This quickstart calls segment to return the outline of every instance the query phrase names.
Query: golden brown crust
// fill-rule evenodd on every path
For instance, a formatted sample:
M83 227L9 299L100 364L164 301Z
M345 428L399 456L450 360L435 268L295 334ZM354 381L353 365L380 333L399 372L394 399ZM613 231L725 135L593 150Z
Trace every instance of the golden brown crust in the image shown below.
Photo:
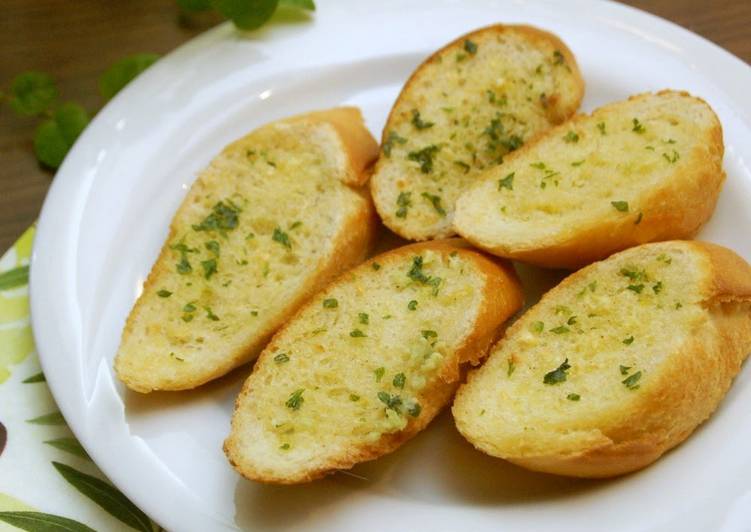
M518 465L537 471L577 477L600 478L620 475L643 468L686 439L717 408L751 349L751 265L729 249L713 244L696 242L674 242L704 256L707 282L704 291L707 318L703 325L680 350L669 355L659 375L659 380L645 390L637 406L629 411L616 427L603 428L602 438L592 446L564 455L558 454L539 456L508 456L504 458ZM571 275L559 285L563 288L588 273L585 269Z
M121 381L133 391L144 393L158 390L175 391L192 389L221 376L253 359L268 341L278 325L285 323L310 296L341 272L363 261L374 245L378 230L378 220L370 197L364 189L356 189L360 200L354 215L345 222L340 238L334 243L328 262L308 280L291 302L287 311L279 316L275 326L269 326L243 347L227 354L221 364L216 366L213 371L194 375L188 370L175 374L171 381L165 380L164 375L145 375L128 360L118 354L114 362L115 373ZM351 106L296 115L284 121L308 121L329 123L337 129L352 171L359 177L346 184L359 186L366 183L369 176L369 165L377 155L377 144L363 124L360 110ZM170 271L170 243L175 237L174 221L189 206L184 203L180 206L171 223L168 236L143 286L142 294L157 290L156 282ZM128 317L122 335L122 339L133 333L135 319L143 302L139 297ZM231 143L223 152L232 148Z
M343 469L348 469L359 463L377 458L395 450L426 427L429 423L451 400L460 381L464 363L470 361L475 362L483 359L502 324L522 306L522 291L511 266L470 248L460 238L407 245L374 257L336 279L331 286L348 282L356 272L370 272L374 262L384 265L401 260L405 257L426 250L447 254L456 251L473 261L486 277L483 306L476 319L472 332L461 346L455 350L453 359L446 362L441 376L420 392L416 398L422 407L419 417L409 419L407 426L399 432L385 434L372 444L351 449L344 455L331 459L317 468L299 472L293 476L282 476L259 470L254 465L242 461L243 454L237 434L237 416L251 392L253 374L246 380L235 402L235 409L232 420L232 429L224 444L224 451L233 467L246 478L261 482L279 484L296 484L308 482ZM307 306L321 304L317 299L313 298L297 312L277 333L258 358L256 365L269 363L275 352L277 339L283 336L290 323L299 318Z
M643 217L638 225L632 216L611 220L604 220L578 228L559 239L522 248L490 244L479 240L459 227L458 232L474 245L498 256L549 268L577 269L585 265L605 258L615 252L644 243L693 237L709 219L714 211L725 177L722 167L724 148L721 124L712 110L716 125L709 130L701 145L710 153L709 158L704 150L697 149L686 158L693 160L690 174L677 175L661 187L654 190L641 200ZM540 134L535 141L559 137L577 122L589 119L597 114L596 110L590 115L577 115L567 122ZM530 142L505 157L507 162L525 156L534 143ZM679 94L708 105L703 99L695 97L684 91L661 90L657 94ZM627 100L632 101L651 97L651 92L632 96Z
M579 106L584 94L585 84L574 55L564 42L554 34L529 25L516 25L494 24L473 31L455 39L434 52L416 68L405 83L389 113L381 137L381 148L387 140L387 134L391 129L397 113L403 112L402 103L416 85L424 70L441 59L445 54L456 49L462 50L465 40L488 34L500 34L511 31L524 34L531 40L546 44L552 43L564 57L566 64L570 67L576 88L572 99L575 103L570 109L554 105L557 95L551 95L548 110L548 118L554 124L561 123L570 117ZM429 236L413 233L403 227L395 225L391 217L382 211L376 201L376 206L382 221L389 229L406 239L417 241L422 241L430 239L444 239L450 237L456 233L450 226L445 230ZM380 185L378 180L370 180L370 186L372 197L379 197L378 189ZM375 164L376 173L384 157L382 152ZM531 143L538 138L536 136L527 142Z

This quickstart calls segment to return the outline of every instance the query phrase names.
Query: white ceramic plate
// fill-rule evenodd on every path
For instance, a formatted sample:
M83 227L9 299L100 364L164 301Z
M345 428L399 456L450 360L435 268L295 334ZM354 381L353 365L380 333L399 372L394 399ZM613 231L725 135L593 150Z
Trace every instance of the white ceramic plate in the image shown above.
M750 530L751 511L751 368L747 365L717 413L682 446L642 472L607 482L577 481L526 472L475 451L458 436L447 414L398 452L352 470L359 478L342 474L302 487L269 487L242 480L231 469L221 452L234 398L248 369L242 369L195 392L141 396L126 391L113 377L111 366L124 320L163 241L171 217L198 171L227 143L263 123L297 112L343 104L360 105L373 132L379 137L388 110L409 73L431 50L474 28L496 22L525 22L556 32L576 53L587 84L584 110L634 93L670 87L686 89L709 100L724 124L728 178L714 216L700 237L730 246L751 260L751 99L751 68L716 46L672 24L621 5L580 0L554 1L349 0L345 2L321 0L311 22L280 21L244 38L224 24L171 53L117 96L89 126L57 174L43 209L36 238L31 273L33 329L48 382L70 426L97 464L134 502L164 526L174 531L247 530L610 530Z

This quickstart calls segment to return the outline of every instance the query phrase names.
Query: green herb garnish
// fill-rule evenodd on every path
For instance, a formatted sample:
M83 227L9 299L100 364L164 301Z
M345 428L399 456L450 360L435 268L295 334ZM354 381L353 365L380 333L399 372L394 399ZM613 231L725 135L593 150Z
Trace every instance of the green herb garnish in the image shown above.
M287 407L293 410L298 410L304 402L303 392L306 390L302 389L298 389L293 392L285 403Z
M471 168L470 165L464 162L459 160L454 160L453 164L462 168L465 174L469 172Z
M367 337L360 329L354 329L349 333L350 337L356 338L360 338Z
M628 212L629 208L629 205L627 201L611 201L611 204L617 211L622 212Z
M354 394L350 394L349 397L350 401L357 402L355 401L359 401L360 397L359 395Z
M539 333L543 332L544 328L544 323L541 321L535 321L530 325L530 329L532 332Z
M571 129L563 138L563 140L567 143L576 143L578 142L580 137L577 133L572 130Z
M384 367L380 367L373 371L374 372L376 380L376 382L380 382L385 373L385 369Z
M394 376L392 383L394 387L402 389L404 388L406 381L406 377L404 373L398 373L398 374Z
M391 157L391 149L394 145L394 143L403 144L408 141L404 137L400 137L395 131L390 131L388 136L383 144L383 152L386 157Z
M632 131L638 134L643 134L646 130L643 124L641 124L639 120L637 118L633 118L632 120L633 128L632 126Z
M555 50L553 54L554 59L553 62L554 65L561 65L565 63L565 59L563 55L559 50Z
M464 50L468 53L472 55L476 54L478 49L478 45L472 41L468 39L467 38L464 42Z
M434 122L427 122L422 120L420 116L420 112L414 108L412 111L412 118L411 123L419 130L427 129L434 126Z
M288 450L290 449L290 445L289 443L285 443L278 447L282 450Z
M422 337L428 340L431 338L437 338L437 332L433 330L422 330L421 333Z
M515 172L513 172L498 181L498 190L500 191L504 188L511 190L513 190L513 183Z
M359 313L358 315L359 323L364 324L369 324L369 315L366 313Z
M638 294L640 294L644 288L645 284L639 284L637 285L631 285L627 286L627 289L632 291Z
M599 122L597 125L598 130L600 131L601 135L606 135L606 124L603 122Z
M580 399L580 395L575 393L571 393L567 395L567 399L571 401L579 401Z
M409 406L407 412L408 410L408 414L412 417L418 417L421 412L421 406L419 403L415 402Z
M227 203L220 201L212 207L212 212L199 224L191 226L196 231L216 231L223 234L236 228L238 224L238 214L241 210L228 199Z
M381 267L380 263L374 262L371 265L371 266L374 271L378 271Z
M325 308L329 308L329 309L338 307L338 300L334 298L327 298L329 299L324 299L322 305Z
M552 385L560 383L566 381L567 377L567 372L571 367L566 358L562 364L556 369L545 374L543 381L544 384Z
M291 249L291 245L288 234L283 231L278 227L276 227L273 232L272 236L272 240L277 242L289 249Z
M551 333L552 332L556 334L562 334L570 332L569 328L563 325L551 329Z
M639 388L641 386L638 383L642 375L642 371L637 371L637 372L629 376L621 382L630 390L634 390Z
M622 343L626 345L630 345L632 344L634 340L634 336L630 336L622 341Z
M386 407L395 411L399 413L402 401L399 395L391 395L384 391L380 391L377 395L379 400L386 405Z
M662 290L663 289L663 285L661 281L659 281L652 286L653 291L655 294L659 294Z
M426 174L432 172L433 168L433 158L439 150L439 147L435 145L430 145L420 150L409 152L408 155L408 160L419 163L421 172Z
M212 321L218 321L221 319L216 315L214 314L210 307L204 307L204 311L205 310L207 314L207 318L211 320Z
M410 310L416 310L418 303L416 300L412 300L408 302L407 308Z
M507 361L507 366L508 364L507 371L507 377L511 377L515 370L516 366L514 361L513 358L508 358Z
M208 280L211 276L217 272L217 262L215 258L205 260L200 262L204 272L204 278Z
M631 366L619 365L619 370L622 376L623 375L627 375L629 372L631 368Z
M274 361L279 364L288 362L291 358L285 353L280 353L273 357Z
M412 205L411 200L411 192L400 192L400 193L397 199L397 204L398 208L395 215L399 218L405 218L407 215L408 208Z
M426 192L422 192L421 196L430 202L435 210L442 216L446 216L446 212L441 203L441 197L437 195L433 195Z
M157 295L162 298L166 298L171 296L172 294L172 292L165 289L162 289L157 292Z

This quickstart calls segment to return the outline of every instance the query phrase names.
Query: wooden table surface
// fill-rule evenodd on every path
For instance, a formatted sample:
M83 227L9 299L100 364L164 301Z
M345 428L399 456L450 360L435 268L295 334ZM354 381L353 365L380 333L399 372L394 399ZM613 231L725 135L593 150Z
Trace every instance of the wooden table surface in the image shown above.
M15 74L27 70L41 70L49 73L57 80L62 98L80 102L93 114L103 103L97 92L97 79L104 70L125 55L146 51L164 54L218 22L218 17L208 14L187 19L180 16L175 0L78 0L66 3L59 0L3 0L0 22L0 87L6 87ZM32 141L36 120L16 117L5 105L0 112L0 253L6 249L37 217L46 192L53 178L53 173L40 167L33 156ZM751 64L751 0L627 0L626 3L668 19L711 40Z

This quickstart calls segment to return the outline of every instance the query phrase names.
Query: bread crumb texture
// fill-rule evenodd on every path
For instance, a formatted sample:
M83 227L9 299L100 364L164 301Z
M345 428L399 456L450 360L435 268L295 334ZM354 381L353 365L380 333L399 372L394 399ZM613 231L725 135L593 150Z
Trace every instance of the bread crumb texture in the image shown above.
M354 161L347 157L346 146L334 124L322 113L269 124L228 146L200 175L173 219L169 237L127 322L116 362L117 375L136 391L191 388L250 360L305 296L337 272L363 259L374 231L370 203L358 191L342 183L356 180L366 161ZM364 132L359 112L351 108L329 112L352 121Z
M480 328L487 345L499 324L518 308L520 301L515 294L505 295L510 302L489 322L477 325L483 317L486 297L503 299L504 294L488 291L492 281L478 265L478 253L447 247L434 249L404 248L378 257L348 273L309 302L288 325L278 333L260 357L237 402L230 436L224 446L231 461L244 475L257 480L286 483L306 481L337 468L345 468L388 452L426 425L447 401L458 383L457 358ZM509 292L519 290L508 276Z
M452 409L460 432L481 451L539 470L578 476L610 476L645 466L682 440L715 409L751 348L751 267L731 251L700 243L670 242L635 247L577 272L549 293L510 328L506 337L493 348L486 364L472 374L460 390ZM725 274L722 264L732 266L743 281L732 287L734 294L716 292Z
M722 168L723 147L721 126L714 112L704 101L676 91L664 91L656 94L645 94L602 107L589 116L583 115L549 131L536 143L518 151L503 164L489 171L458 201L455 225L457 232L477 245L498 255L555 267L574 267L607 257L611 253L641 243L692 236L712 214L724 179Z
M571 116L577 109L583 94L583 83L574 57L565 45L552 34L526 26L505 26L497 25L481 29L459 38L434 54L417 69L405 86L391 112L383 133L381 154L371 183L375 204L384 223L403 237L418 240L450 235L455 202L461 192L474 182L481 172L502 162L507 154L518 149L541 132Z

